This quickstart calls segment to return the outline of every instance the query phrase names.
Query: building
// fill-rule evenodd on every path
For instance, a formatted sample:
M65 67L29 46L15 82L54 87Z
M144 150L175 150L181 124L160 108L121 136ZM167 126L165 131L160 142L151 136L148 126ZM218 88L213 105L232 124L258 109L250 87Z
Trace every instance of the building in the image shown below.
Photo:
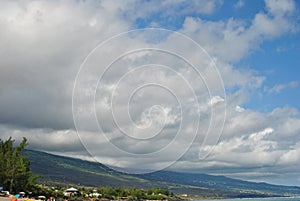
M71 196L69 197L73 196L77 196L81 195L80 191L77 189L73 187L70 188L65 190L64 192L64 196Z

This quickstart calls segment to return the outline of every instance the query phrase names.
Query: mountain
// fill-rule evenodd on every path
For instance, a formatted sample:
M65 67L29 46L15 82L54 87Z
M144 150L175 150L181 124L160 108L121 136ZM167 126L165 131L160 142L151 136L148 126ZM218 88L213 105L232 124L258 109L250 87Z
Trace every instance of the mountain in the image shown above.
M151 183L147 180L137 177L130 175L117 172L106 166L99 163L91 162L83 160L67 157L50 154L48 153L30 150L24 150L24 154L30 161L30 165L33 173L42 175L40 182L52 183L69 184L73 184L87 186L110 186L114 187L125 186L132 186L151 187Z
M267 193L279 194L286 195L290 195L294 194L296 195L300 193L300 187L292 186L274 185L262 182L256 183L258 182L251 182L235 179L230 178L223 176L216 176L204 174L182 173L173 172L167 171L158 171L158 172L142 175L141 174L141 178L147 179L153 181L161 181L173 183L179 183L183 185L186 185L202 187L210 189L226 190L231 191L236 191L245 192L249 191Z
M156 187L170 190L175 193L180 194L187 194L195 196L214 197L258 197L277 196L300 195L300 187L292 186L283 186L264 183L249 182L230 178L222 176L216 176L204 174L183 173L167 171L160 171L152 173L140 175L132 175L118 172L102 164L68 157L54 155L48 153L30 150L24 150L24 155L29 158L31 164L31 168L34 173L42 175L39 182L51 185L63 185L92 186L97 187L101 186L122 187L128 187L151 188Z

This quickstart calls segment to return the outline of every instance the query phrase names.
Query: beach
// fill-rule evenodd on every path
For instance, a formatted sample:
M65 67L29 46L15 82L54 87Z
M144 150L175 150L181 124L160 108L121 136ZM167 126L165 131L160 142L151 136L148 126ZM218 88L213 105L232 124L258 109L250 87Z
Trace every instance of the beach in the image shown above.
M10 198L6 197L0 197L0 201L10 201Z
M0 201L10 201L10 197L1 197L0 195ZM23 198L19 198L21 199L17 199L17 201L22 201L26 200Z

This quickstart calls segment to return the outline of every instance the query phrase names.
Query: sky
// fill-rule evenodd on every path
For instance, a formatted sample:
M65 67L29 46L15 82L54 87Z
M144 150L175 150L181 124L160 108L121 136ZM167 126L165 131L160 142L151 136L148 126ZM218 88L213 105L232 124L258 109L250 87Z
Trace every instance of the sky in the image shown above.
M298 1L286 0L245 1L241 0L142 1L95 1L29 1L7 1L0 2L0 138L4 140L11 136L18 142L25 136L29 142L29 148L103 163L118 170L133 173L143 173L166 169L175 171L214 174L252 181L261 181L279 184L300 186L300 102L300 33L300 5Z

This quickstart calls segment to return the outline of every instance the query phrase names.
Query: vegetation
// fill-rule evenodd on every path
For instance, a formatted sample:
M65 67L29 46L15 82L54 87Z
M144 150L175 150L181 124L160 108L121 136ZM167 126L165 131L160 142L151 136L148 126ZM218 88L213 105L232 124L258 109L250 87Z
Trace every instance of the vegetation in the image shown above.
M143 189L159 188L163 189L167 189L177 194L177 195L186 194L189 196L214 197L224 197L228 198L237 197L257 197L285 195L300 195L300 187L290 186L281 186L262 183L249 182L230 178L222 176L215 176L203 174L183 173L167 171L162 171L140 175L133 175L121 173L113 170L102 164L73 158L59 156L42 152L30 150L24 150L24 154L30 159L32 171L42 175L37 182L51 186L59 186L66 187L71 185L96 187L103 186L118 188L126 186L126 188L132 188L137 187Z
M49 187L41 185L37 185L35 181L39 176L32 174L30 167L30 162L23 154L27 152L23 149L28 145L26 137L24 138L18 146L14 145L14 141L11 137L7 140L3 142L0 138L0 156L1 160L0 167L0 186L7 190L11 193L16 193L22 191L31 192L31 196L35 197L39 195L43 195L47 197L52 197L63 198L64 196L62 187ZM97 194L102 196L97 196L97 198L106 200L109 199L115 199L138 200L146 199L149 200L157 200L170 199L173 197L173 193L171 193L167 190L162 190L158 188L154 188L146 190L141 189L133 187L129 188L125 188L101 187L96 190ZM77 198L93 198L94 194L93 193L95 190L82 188L81 189L82 194ZM130 175L121 175L125 178L132 179ZM72 161L68 164L59 164L61 165L70 167ZM107 171L107 170L112 171L104 166L102 168ZM42 158L41 161L45 161ZM86 167L80 167L84 169ZM89 172L92 174L95 172Z
M73 197L79 200L87 200L92 196L95 201L94 190L102 196L95 199L108 200L114 199L139 200L160 200L165 199L172 200L176 199L170 191L174 192L178 195L182 195L185 200L191 196L195 197L208 198L224 197L228 198L239 197L259 197L295 195L300 195L300 187L269 185L271 184L249 182L233 179L221 176L214 176L203 174L181 173L176 172L162 171L141 175L133 175L117 172L100 163L91 162L73 158L59 156L42 152L24 149L27 144L25 137L19 146L13 147L14 142L11 138L6 141L0 141L0 186L3 186L5 190L10 190L11 192L26 191L32 191L32 196L43 195L47 197L63 197L65 189L70 186L77 186L81 193L81 197ZM44 185L34 185L36 176L30 172L28 159L29 159L32 172L42 175L36 182ZM46 186L57 186L50 188ZM100 186L101 188L95 189Z
M174 196L175 195L167 190L163 190L158 188L149 189L145 190L138 188L128 188L122 187L118 188L106 187L95 188L87 187L76 187L80 192L79 194L67 195L63 194L66 189L58 186L54 187L50 187L39 185L38 193L33 191L30 196L33 197L37 197L41 195L47 198L53 197L59 199L57 200L61 200L64 198L68 198L68 200L86 200L84 201L93 200L150 200L179 200L179 198Z
M104 198L109 199L113 198L114 200L117 199L123 199L125 198L131 200L160 200L174 198L174 197L173 193L169 192L168 190L164 190L157 188L156 188L145 190L137 188L116 188L102 187L97 190L102 196L100 197Z
M37 179L37 175L33 175L30 169L30 163L28 159L22 155L21 151L28 145L26 137L22 141L18 146L14 146L14 141L11 137L7 140L3 142L0 138L0 156L1 160L0 167L0 186L3 186L4 189L8 190L13 193L16 192L30 190L35 188L35 180Z
M65 187L69 185L90 186L98 187L99 186L108 186L118 188L123 186L130 187L137 187L146 189L158 187L161 188L166 186L164 185L136 177L136 175L131 175L118 172L111 169L104 165L99 163L91 162L73 158L66 157L30 150L25 149L23 152L26 157L30 159L31 168L33 172L42 175L38 180L38 184L39 183L45 184L49 186L63 186Z

